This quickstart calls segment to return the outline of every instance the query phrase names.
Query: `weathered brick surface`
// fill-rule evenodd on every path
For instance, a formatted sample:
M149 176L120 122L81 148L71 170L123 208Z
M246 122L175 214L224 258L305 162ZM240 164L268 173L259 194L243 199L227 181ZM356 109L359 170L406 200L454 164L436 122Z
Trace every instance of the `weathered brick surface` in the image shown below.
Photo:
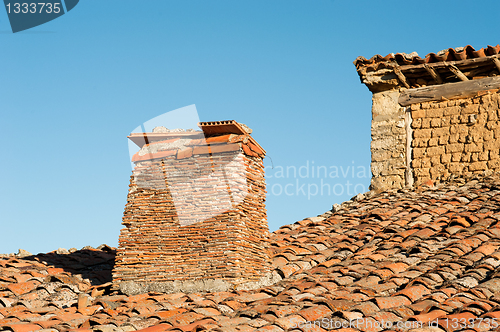
M179 281L220 280L235 284L256 281L270 272L269 245L269 233L265 205L265 188L263 155L255 145L246 143L222 144L215 142L204 147L195 147L192 153L186 149L179 149L176 154L160 158L151 158L137 161L132 177L123 219L125 227L121 231L113 276L114 283L131 281L139 283L150 283ZM253 155L243 152L244 145Z
M439 102L431 102L411 105L413 135L412 142L413 151L412 156L412 168L416 186L430 179L435 180L442 180L447 178L452 174L461 175L469 175L486 171L500 171L499 153L500 149L500 133L498 119L500 111L500 97L497 92L471 98ZM439 157L438 162L432 162L435 157Z

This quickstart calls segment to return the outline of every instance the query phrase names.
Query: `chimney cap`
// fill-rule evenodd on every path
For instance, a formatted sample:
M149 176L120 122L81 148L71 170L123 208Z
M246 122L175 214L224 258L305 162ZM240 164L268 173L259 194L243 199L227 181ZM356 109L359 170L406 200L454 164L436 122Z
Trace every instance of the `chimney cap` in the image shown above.
M234 120L224 120L226 121L198 122L198 126L202 129L205 134L209 136L215 134L230 134L245 135L250 134L254 131L247 126Z
M265 154L265 150L260 146L250 134L252 133L252 129L245 125L234 120L225 120L223 121L200 122L196 125L201 129L197 131L192 129L182 130L184 129L169 129L162 126L158 126L153 129L152 132L142 133L132 133L127 137L134 143L141 148L145 145L155 142L180 138L183 139L202 139L217 136L227 135L231 134L248 136L249 141L259 148Z

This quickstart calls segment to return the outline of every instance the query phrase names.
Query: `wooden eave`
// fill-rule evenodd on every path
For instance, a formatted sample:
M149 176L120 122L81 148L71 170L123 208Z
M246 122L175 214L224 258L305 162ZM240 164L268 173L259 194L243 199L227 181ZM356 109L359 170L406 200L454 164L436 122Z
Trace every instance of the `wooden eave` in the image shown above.
M500 75L500 54L494 55L455 61L446 61L413 65L398 65L395 61L387 63L384 67L376 71L369 67L359 69L359 73L363 82L369 86L372 91L381 90L376 88L377 85L383 86L382 90L386 90L385 83L392 80L390 86L394 88L398 85L402 88L417 88L425 86L441 84L464 81ZM420 79L424 80L426 84L416 81ZM388 75L389 69L395 75ZM397 79L398 82L395 87L394 79ZM380 77L374 81L373 77ZM376 86L374 89L370 85Z

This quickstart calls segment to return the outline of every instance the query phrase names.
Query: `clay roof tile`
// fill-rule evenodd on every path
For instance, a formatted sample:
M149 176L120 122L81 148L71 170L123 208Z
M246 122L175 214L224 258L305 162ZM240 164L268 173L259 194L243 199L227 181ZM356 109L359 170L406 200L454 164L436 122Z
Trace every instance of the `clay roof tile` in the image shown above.
M0 272L0 326L27 324L29 319L41 328L70 329L111 329L115 326L126 326L131 329L193 331L220 329L235 331L276 331L293 330L298 323L330 317L340 320L363 316L373 322L384 320L417 320L426 321L442 317L500 317L500 296L500 274L496 271L500 264L500 232L493 217L498 209L496 187L497 177L466 182L467 200L454 200L447 192L459 192L456 186L439 185L416 192L391 192L368 195L362 200L351 204L349 208L329 213L326 217L312 218L284 227L272 234L273 268L283 278L278 284L254 291L236 291L201 294L145 294L134 296L119 295L96 276L109 276L112 268L113 253L92 250L78 253L80 267L72 265L67 255L48 254L33 256L48 263L48 268L35 265L30 260L0 257L0 266L9 266ZM79 270L94 278L92 287L74 275ZM76 307L81 292L93 295L86 306ZM102 269L89 273L84 270L100 260ZM296 331L321 329L310 325Z

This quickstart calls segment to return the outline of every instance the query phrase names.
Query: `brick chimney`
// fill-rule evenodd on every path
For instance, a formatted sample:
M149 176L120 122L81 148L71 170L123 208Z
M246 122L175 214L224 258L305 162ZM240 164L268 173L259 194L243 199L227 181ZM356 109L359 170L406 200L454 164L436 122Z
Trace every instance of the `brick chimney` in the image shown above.
M377 55L369 59L358 57L354 63L362 82L373 92L372 102L372 140L371 144L372 162L372 174L371 189L380 190L417 186L430 180L434 182L444 181L453 176L468 176L478 173L488 173L500 171L500 94L500 45L476 50L470 46L431 53L422 59L415 53L408 54L402 53L390 54L385 57Z
M113 277L114 282L125 294L136 294L149 291L164 292L188 292L221 291L232 289L250 289L272 284L269 254L269 233L265 205L266 191L263 162L265 151L250 135L252 131L246 126L233 120L199 123L200 131L169 130L163 127L157 127L150 133L134 133L128 137L142 149L131 158L135 165L131 178L127 202L122 223L125 227L121 230Z

